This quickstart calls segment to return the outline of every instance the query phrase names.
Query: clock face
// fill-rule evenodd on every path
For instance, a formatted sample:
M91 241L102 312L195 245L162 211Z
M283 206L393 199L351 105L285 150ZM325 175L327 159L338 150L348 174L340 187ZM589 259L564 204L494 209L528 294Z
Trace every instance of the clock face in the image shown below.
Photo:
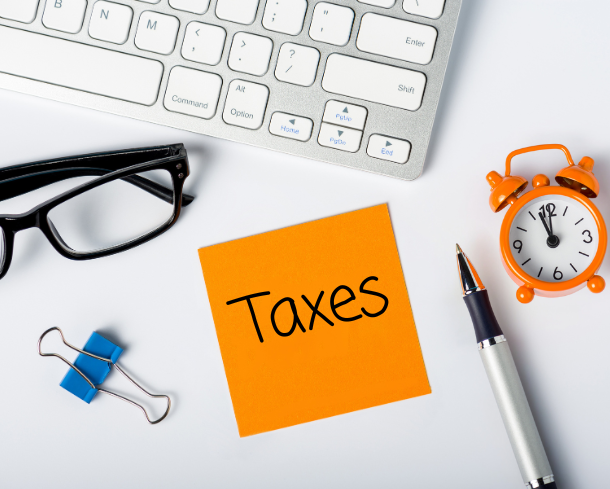
M583 273L592 262L597 252L599 244L599 232L594 216L583 204L569 197L560 195L545 195L531 201L517 213L511 225L509 234L511 255L526 274L541 281L553 283L562 282L572 279Z

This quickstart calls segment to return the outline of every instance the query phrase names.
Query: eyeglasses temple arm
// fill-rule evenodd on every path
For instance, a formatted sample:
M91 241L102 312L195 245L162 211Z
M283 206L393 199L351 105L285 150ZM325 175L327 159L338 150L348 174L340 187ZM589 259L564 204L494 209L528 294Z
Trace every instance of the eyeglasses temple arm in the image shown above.
M155 182L138 175L131 175L122 179L161 199L170 204L173 204L173 190L167 188ZM189 205L194 199L194 197L188 194L182 194L182 205L185 206Z
M0 202L41 188L54 183L71 178L85 176L102 176L112 172L113 170L90 168L74 168L70 169L63 169L49 172L26 175L13 179L0 181ZM167 188L150 180L138 175L131 175L122 179L157 197L173 205L173 190ZM187 207L195 198L188 194L183 194L182 199L182 205Z

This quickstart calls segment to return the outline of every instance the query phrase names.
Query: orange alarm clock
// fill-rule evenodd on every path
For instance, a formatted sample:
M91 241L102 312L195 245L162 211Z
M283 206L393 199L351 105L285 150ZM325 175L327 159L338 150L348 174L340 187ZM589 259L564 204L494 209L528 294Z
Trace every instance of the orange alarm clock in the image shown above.
M601 267L607 247L607 231L602 215L590 199L597 197L599 190L599 184L592 171L594 160L584 156L576 166L566 146L558 144L546 144L519 149L510 153L506 161L506 172L504 177L492 170L486 177L491 187L490 206L493 212L498 212L510 205L501 227L500 238L501 255L504 266L514 282L518 284L517 299L523 303L530 303L536 295L546 297L559 297L573 293L587 285L590 291L599 294L605 287L605 280L596 274ZM528 184L527 180L519 176L511 176L511 160L515 155L547 149L561 149L570 165L557 173L555 179L559 186L550 186L549 178L541 174L535 176L532 182L534 189L521 196Z

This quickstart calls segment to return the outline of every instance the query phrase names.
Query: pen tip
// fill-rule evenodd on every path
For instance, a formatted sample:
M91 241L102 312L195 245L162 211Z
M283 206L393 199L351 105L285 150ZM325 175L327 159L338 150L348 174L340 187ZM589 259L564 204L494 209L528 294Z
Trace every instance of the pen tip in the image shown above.
M457 258L458 269L464 295L464 296L486 289L472 264L459 245L460 244L456 244Z

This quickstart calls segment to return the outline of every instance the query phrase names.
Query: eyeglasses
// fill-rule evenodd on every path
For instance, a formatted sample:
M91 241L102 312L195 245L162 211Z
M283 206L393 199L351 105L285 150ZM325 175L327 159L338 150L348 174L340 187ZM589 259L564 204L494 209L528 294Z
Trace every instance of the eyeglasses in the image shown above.
M174 145L135 149L109 153L100 153L19 165L0 169L0 201L4 201L58 182L89 177L87 181L37 206L28 212L16 215L0 214L0 279L5 276L11 264L15 235L20 231L36 227L42 231L53 246L61 255L73 260L87 260L112 255L140 245L162 234L175 224L183 206L190 204L195 197L183 194L183 185L190 172L186 150L182 144Z

